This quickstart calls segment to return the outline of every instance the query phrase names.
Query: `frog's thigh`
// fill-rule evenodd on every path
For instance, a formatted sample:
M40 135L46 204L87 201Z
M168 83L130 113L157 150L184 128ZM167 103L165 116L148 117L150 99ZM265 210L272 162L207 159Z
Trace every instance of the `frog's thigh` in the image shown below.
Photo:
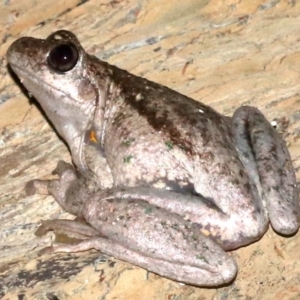
M255 108L246 106L238 109L235 113L232 120L232 130L235 143L239 151L240 157L244 164L248 174L252 177L256 185L266 203L266 207L272 225L275 230L282 234L292 234L298 230L300 217L300 212L299 199L296 181L295 173L289 153L285 143L276 131L265 118L260 111Z
M196 263L192 265L184 261L178 262L176 253L174 253L172 248L169 253L165 253L165 258L150 257L143 254L124 247L117 243L108 239L99 237L95 237L81 242L76 245L55 245L52 247L52 251L57 252L78 252L88 250L94 248L106 254L141 267L145 269L174 280L194 285L205 286L215 286L230 282L236 275L237 271L235 260L220 248L216 251L215 246L212 246L210 256L202 256L201 252L192 258ZM209 261L213 262L214 266L209 266Z
M90 201L85 209L85 218L88 223L108 238L90 240L95 248L105 253L137 265L166 277L191 284L211 286L223 284L233 279L237 271L235 262L224 250L213 241L201 233L201 226L187 221L177 214L150 204L138 198L125 199L116 197L108 199L95 199Z

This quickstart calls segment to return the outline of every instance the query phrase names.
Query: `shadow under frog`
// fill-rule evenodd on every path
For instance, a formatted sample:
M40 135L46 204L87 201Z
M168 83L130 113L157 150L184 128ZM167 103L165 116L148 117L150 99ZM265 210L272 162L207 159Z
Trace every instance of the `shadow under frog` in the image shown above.
M60 161L55 171L60 179L49 181L33 181L27 185L27 193L51 193L64 210L78 217L74 221L66 220L45 221L36 233L40 235L51 229L81 239L76 245L56 244L48 249L52 251L76 252L93 248L177 281L200 286L216 286L230 282L237 274L237 262L226 252L259 240L266 231L270 222L275 231L284 235L290 235L298 231L300 210L295 175L289 154L284 142L260 112L253 107L240 107L231 118L225 117L203 104L178 93L166 87L136 76L100 60L86 53L73 33L62 30L52 34L46 39L20 38L10 46L7 56L10 65L23 84L37 100L61 136L68 143L75 167Z

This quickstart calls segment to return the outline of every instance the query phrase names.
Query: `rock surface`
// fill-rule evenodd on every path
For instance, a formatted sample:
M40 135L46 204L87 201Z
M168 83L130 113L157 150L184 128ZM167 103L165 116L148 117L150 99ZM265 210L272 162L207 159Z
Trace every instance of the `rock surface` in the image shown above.
M300 155L300 112L299 108L300 40L300 2L291 0L250 1L238 0L188 0L179 2L174 0L163 1L147 0L105 1L43 1L24 0L20 1L2 1L0 5L0 34L2 42L0 46L0 103L0 147L0 299L169 299L298 299L300 292L300 234L287 238L276 235L271 228L261 240L247 247L231 252L239 264L239 272L235 281L228 286L216 289L206 289L182 285L95 251L76 254L47 254L39 257L38 250L51 244L52 234L42 238L35 237L34 232L40 220L68 217L50 196L25 196L24 185L29 179L44 178L49 175L59 159L70 160L68 149L55 133L33 101L29 100L8 71L5 56L8 47L15 39L26 35L44 38L54 31L64 28L75 32L88 52L131 72L167 86L210 105L220 112L230 116L236 108L246 104L258 107L270 121L277 120L277 127L288 145L299 180Z

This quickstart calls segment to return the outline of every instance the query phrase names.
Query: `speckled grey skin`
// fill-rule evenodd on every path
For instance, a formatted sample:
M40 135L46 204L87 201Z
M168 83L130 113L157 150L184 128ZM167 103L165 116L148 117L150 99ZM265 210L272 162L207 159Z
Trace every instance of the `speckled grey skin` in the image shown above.
M298 230L300 210L294 170L285 144L261 113L253 107L242 107L236 111L232 119L222 116L211 108L165 87L129 73L85 53L75 35L67 31L58 31L44 40L27 37L19 39L10 46L7 56L11 67L24 85L38 101L62 138L68 143L76 169L63 162L59 162L56 172L60 178L52 181L33 181L27 187L27 193L44 192L51 193L65 210L86 221L85 225L77 221L57 220L44 222L36 234L42 235L48 230L63 231L71 236L81 237L82 241L75 245L58 244L51 247L52 251L81 251L93 248L175 280L195 285L214 286L230 282L236 275L237 267L233 258L224 251L234 249L256 241L264 234L270 221L276 231L285 235L293 234Z

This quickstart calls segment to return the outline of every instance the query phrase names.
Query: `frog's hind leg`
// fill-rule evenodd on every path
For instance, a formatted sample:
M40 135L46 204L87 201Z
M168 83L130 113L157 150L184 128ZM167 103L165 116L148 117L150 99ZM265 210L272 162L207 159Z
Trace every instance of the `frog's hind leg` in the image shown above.
M260 193L269 216L272 226L277 232L287 235L295 233L298 230L300 218L300 210L298 193L295 174L289 152L283 140L272 126L266 119L258 109L251 107L243 106L236 111L232 119L232 126L233 138L241 159L248 173L253 180Z
M77 252L92 249L96 249L106 254L141 267L165 277L189 284L203 286L216 286L230 282L235 278L237 271L237 266L233 258L207 237L201 234L197 225L186 222L175 214L168 213L166 221L166 212L142 201L131 199L127 201L116 199L102 200L100 205L98 201L91 205L99 207L102 203L104 208L113 207L108 217L109 219L102 222L99 214L97 218L93 223L97 224L99 231L104 231L107 237L95 236L73 245L65 244L56 244L45 250L56 252ZM67 229L63 223L63 230ZM115 220L112 225L110 220Z

